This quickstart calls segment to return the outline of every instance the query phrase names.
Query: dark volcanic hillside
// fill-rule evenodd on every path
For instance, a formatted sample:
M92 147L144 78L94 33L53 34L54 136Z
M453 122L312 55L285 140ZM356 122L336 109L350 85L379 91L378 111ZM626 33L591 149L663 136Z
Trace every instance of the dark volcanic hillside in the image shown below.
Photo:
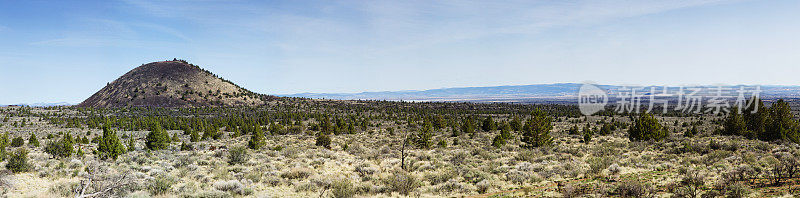
M181 60L156 62L142 65L130 71L106 86L86 100L76 106L81 107L117 107L140 106L175 107L224 106L259 105L265 103L259 95L238 86L226 80L222 79L207 71Z

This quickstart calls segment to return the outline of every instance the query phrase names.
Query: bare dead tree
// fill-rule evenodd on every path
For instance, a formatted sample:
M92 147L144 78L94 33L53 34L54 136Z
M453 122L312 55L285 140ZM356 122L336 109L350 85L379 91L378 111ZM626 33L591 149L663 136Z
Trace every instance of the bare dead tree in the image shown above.
M410 132L406 132L405 138L404 138L401 150L401 168L402 170L406 170L405 166L406 148L406 147L408 143L408 137Z
M96 179L97 170L89 172L88 180L82 180L80 186L75 190L76 194L75 198L103 197L108 197L108 195L112 190L121 188L131 183L127 179L128 174L127 172L123 174L116 179L111 181L111 183L105 186L101 185L95 185L99 188L94 190L95 192L87 194L86 189L87 191L88 187L108 179L100 180Z

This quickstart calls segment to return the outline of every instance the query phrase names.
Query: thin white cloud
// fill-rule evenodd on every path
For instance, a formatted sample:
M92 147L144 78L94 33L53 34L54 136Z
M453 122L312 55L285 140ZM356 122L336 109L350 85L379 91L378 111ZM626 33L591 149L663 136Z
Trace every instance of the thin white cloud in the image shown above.
M123 0L141 11L157 17L175 17L199 23L206 23L218 25L232 34L260 30L266 34L278 36L276 46L283 46L286 50L341 51L356 50L360 52L381 53L389 53L456 41L481 38L506 34L533 34L550 28L601 23L619 19L659 13L687 8L727 3L740 0L700 0L696 1L676 0L643 0L639 1L619 0L598 1L594 0L545 2L541 1L361 1L327 2L323 5L308 5L297 10L289 9L283 10L264 5L249 5L247 1L219 1L213 0L197 2L150 0ZM257 4L262 2L248 2Z
M74 26L70 29L64 30L60 33L63 37L48 39L29 43L32 45L40 45L70 47L105 47L109 46L126 47L138 47L157 44L163 44L166 42L172 42L170 37L187 42L192 40L176 29L157 24L142 22L130 22L99 18L89 18L87 19L79 19L79 24ZM168 39L160 39L149 36L155 34L163 35Z
M129 23L129 25L150 30L169 35L182 40L185 41L192 41L192 39L188 37L180 31L174 28L169 27L152 23Z
M161 46L169 44L168 42L155 41L139 40L135 40L118 38L82 37L66 37L64 38L52 39L48 40L38 41L30 43L31 45L42 46L67 47L148 47Z
M737 0L720 0L686 1L681 0L665 1L637 1L612 0L608 1L577 1L544 3L532 1L525 1L509 3L500 3L492 1L471 2L467 1L449 1L429 3L409 4L388 2L369 3L361 5L360 10L368 14L371 26L382 38L395 39L389 48L381 48L386 51L405 50L442 43L468 39L475 39L489 36L505 34L532 34L555 27L595 24L619 19L659 13L680 9L718 4L739 1Z

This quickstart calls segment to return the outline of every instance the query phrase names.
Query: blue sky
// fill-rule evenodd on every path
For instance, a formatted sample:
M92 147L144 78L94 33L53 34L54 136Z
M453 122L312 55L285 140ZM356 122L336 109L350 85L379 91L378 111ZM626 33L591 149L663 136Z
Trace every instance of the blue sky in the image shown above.
M210 0L190 1L117 0L91 1L0 1L0 104L44 102L64 102L78 103L129 70L144 63L176 58L185 59L258 93L281 94L308 92L351 92L397 90L416 90L449 87L509 85L591 81L604 84L638 84L677 85L700 84L772 84L797 85L800 54L800 1L788 0L765 1L725 0L677 1L623 0L551 1L221 1Z

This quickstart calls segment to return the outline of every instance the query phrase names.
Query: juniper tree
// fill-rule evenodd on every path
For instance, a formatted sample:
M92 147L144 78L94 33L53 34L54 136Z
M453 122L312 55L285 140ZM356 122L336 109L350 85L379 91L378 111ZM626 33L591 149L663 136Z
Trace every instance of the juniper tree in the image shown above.
M599 133L601 135L608 135L612 133L612 131L616 130L616 126L614 124L610 123L603 123L602 127L600 128Z
M9 133L7 132L3 134L0 134L0 161L6 160L5 159L5 158L7 154L6 148L10 143L9 138L8 140Z
M431 140L433 135L431 130L433 129L426 127L424 127L416 133L413 137L413 141L415 145L419 148L428 149L432 146L433 142Z
M496 130L497 127L495 122L492 118L492 116L487 116L484 120L481 127L483 131L491 131Z
M461 131L461 132L466 133L473 133L475 130L475 124L472 117L468 117L462 122Z
M72 137L69 133L64 133L61 139L56 141L52 140L47 144L45 148L45 152L57 158L65 158L71 156L74 151L73 143L74 144Z
M160 125L156 124L155 124L153 125L152 125L149 133L147 134L145 143L147 148L150 150L159 150L168 148L169 145L171 140L168 133L162 129Z
M104 159L108 159L117 160L118 156L124 154L126 151L126 149L121 142L117 136L115 131L111 129L107 126L103 126L103 133L98 143L97 152L101 159L106 160Z
M572 135L576 135L579 134L579 127L576 125L574 125L568 129L568 134Z
M40 144L37 137L36 137L35 133L31 133L31 134L28 140L28 145L32 147L39 147L40 145Z
M248 148L255 150L257 150L261 148L264 144L264 134L262 129L260 128L262 127L256 127L254 134L253 132L250 139L248 142Z
M323 132L318 132L315 145L317 146L321 146L328 149L332 149L331 148L330 144L331 142L330 136L326 134Z
M27 157L28 151L24 148L19 148L12 154L9 157L8 163L6 164L6 168L10 171L14 173L26 172L30 170L31 170L32 165L28 162L28 155Z
M179 139L178 133L173 133L172 138L171 136L171 141L174 142L180 142L180 137Z
M696 126L691 126L693 127L689 130L684 131L684 136L687 137L694 137L698 132L698 128L697 130Z
M652 114L646 113L642 113L633 122L630 127L628 131L628 137L630 141L643 141L654 140L658 141L663 139L667 137L668 135L667 131Z
M493 138L492 142L492 146L499 148L506 144L508 140L512 138L511 135L510 131L512 130L510 125L508 124L503 124L500 130L500 134L499 134Z
M782 99L777 100L769 109L769 124L766 128L766 132L762 134L762 139L767 141L781 139L791 141L796 143L800 141L800 135L798 135L798 129L797 122L793 118L789 104Z
M190 140L191 142L195 142L200 141L200 136L196 130L192 130L190 133Z
M722 134L725 135L741 135L745 134L747 129L747 125L743 117L739 112L738 110L734 110L729 112L724 121L723 126ZM734 107L733 109L738 109L738 107Z
M18 137L13 138L10 144L11 147L20 147L24 145L24 140L23 138L18 136Z
M747 131L748 133L743 135L746 137L752 139L758 138L759 135L765 133L767 123L769 118L769 114L768 109L764 106L763 102L760 98L754 97L750 99L749 104L742 112L743 117L746 124ZM736 107L734 111L739 111Z
M533 112L531 116L523 127L521 140L523 144L522 143L521 147L526 148L534 148L542 146L546 146L551 144L553 139L549 134L553 127L552 124L552 118L542 111L537 109Z
M522 120L518 117L520 116L514 116L512 119L511 123L510 121L510 126L513 131L518 131L522 130L523 125Z
M593 135L594 135L594 131L592 129L587 127L583 132L583 139L584 143L589 144L591 140Z
M194 150L194 149L191 143L188 143L184 141L184 142L181 143L180 148L181 151L190 151Z

